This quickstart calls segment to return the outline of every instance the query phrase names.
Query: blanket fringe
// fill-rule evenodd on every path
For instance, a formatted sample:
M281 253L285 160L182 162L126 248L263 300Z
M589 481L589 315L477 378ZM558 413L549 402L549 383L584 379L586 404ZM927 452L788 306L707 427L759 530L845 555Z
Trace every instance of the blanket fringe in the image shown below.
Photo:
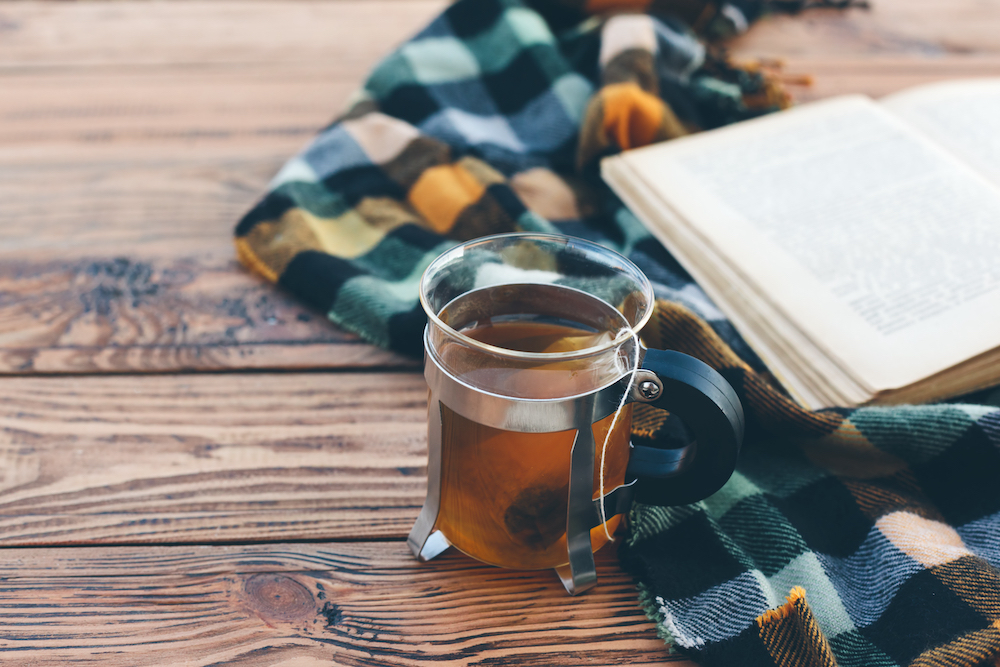
M796 602L800 599L804 599L806 594L805 589L800 586L793 587L786 599L786 603L776 608L767 610L755 620L760 625L766 624L785 619L794 611Z

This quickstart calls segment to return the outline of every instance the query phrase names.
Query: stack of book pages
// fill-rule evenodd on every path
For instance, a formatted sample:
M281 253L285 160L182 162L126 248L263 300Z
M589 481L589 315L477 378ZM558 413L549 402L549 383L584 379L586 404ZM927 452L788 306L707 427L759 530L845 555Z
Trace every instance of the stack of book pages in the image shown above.
M602 161L602 175L611 187L700 284L789 391L802 405L812 408L880 403L913 403L944 399L1000 383L1000 79L925 85L876 101L860 95L832 98L743 123L623 153Z

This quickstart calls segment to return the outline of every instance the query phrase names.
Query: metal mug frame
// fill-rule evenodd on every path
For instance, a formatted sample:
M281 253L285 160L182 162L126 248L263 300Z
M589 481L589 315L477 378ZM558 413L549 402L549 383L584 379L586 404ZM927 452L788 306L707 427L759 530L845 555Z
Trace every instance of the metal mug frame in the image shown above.
M406 542L419 561L431 560L450 546L446 536L433 528L440 511L442 450L442 402L458 414L482 424L502 430L535 433L576 430L571 454L567 518L567 564L554 568L570 596L582 593L597 584L596 568L590 537L591 529L602 524L601 499L593 500L593 483L596 447L592 426L618 409L627 386L630 373L599 389L580 395L555 399L533 399L515 398L487 392L463 383L445 370L426 340L428 332L425 328L425 376L430 392L428 427L428 489L425 502ZM634 481L617 487L603 496L605 518L627 512L634 494ZM633 391L625 402L644 399Z
M428 439L428 494L407 542L419 561L431 560L450 546L446 535L433 529L441 510L442 456L442 405L473 421L501 430L529 433L576 431L571 451L566 524L567 564L555 568L567 591L574 596L596 585L597 575L589 532L606 518L627 512L633 500L649 505L670 506L695 502L720 489L734 471L745 428L742 406L736 391L720 373L699 360L676 351L644 349L635 338L639 364L634 372L623 372L615 379L587 393L552 399L516 398L482 390L465 383L446 371L432 342L432 327L468 345L480 346L437 317L443 304L432 304L423 284L436 262L460 262L468 249L460 244L434 261L421 280L421 300L429 320L424 332L425 375L430 391ZM625 402L642 402L668 411L683 423L689 439L680 443L671 440L631 443L625 483L593 501L595 442L592 426L619 408L626 390ZM508 234L480 239L467 245L494 249L512 239L558 246L578 259L587 259L587 252L611 253L606 249L583 240L534 234ZM619 255L613 264L604 267L613 270L631 267L629 274L640 285L647 300L644 311L629 320L630 331L639 331L651 315L652 286L638 268ZM531 294L517 298L522 307L530 297L548 303L542 282ZM584 351L588 354L609 351L624 343L617 338L601 346ZM484 345L489 353L503 355L504 351ZM452 289L439 295L453 300ZM572 318L579 313L554 313ZM575 307L555 300L564 309Z

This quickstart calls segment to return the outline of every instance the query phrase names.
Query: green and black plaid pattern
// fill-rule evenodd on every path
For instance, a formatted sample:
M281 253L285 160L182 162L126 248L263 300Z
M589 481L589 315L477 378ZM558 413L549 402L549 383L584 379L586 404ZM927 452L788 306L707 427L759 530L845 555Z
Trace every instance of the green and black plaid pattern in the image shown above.
M416 299L416 281L432 258L457 241L513 230L559 232L606 242L648 267L662 283L664 297L677 296L724 328L728 326L688 277L598 179L596 162L603 154L665 137L667 131L690 131L743 119L772 109L761 102L775 86L770 78L707 55L704 45L672 19L637 15L602 21L587 20L574 3L535 5L517 0L462 0L377 66L346 112L280 171L265 196L236 228L238 253L245 264L329 315L334 322L368 340L411 355L418 355L424 318ZM644 68L638 83L626 81L629 63L641 63ZM602 77L619 85L611 96L601 87ZM603 32L615 38L602 43Z
M995 407L953 404L807 412L761 379L704 323L680 305L661 303L645 335L651 345L669 345L716 366L737 390L748 416L748 435L737 471L722 490L698 504L668 508L635 506L630 533L620 550L623 565L640 580L643 604L667 640L704 665L869 666L989 664L1000 651L1000 433L1000 411ZM635 442L659 436L656 411L637 407L633 430Z
M1000 651L1000 546L1000 412L990 408L956 405L805 412L774 387L762 365L696 284L600 181L595 164L606 154L772 111L788 103L774 78L758 68L736 66L717 56L703 38L744 26L761 8L748 0L724 5L686 0L460 0L377 66L346 112L284 166L261 201L236 226L236 247L242 262L371 342L418 356L425 317L417 302L417 282L428 262L455 242L515 229L562 233L594 240L626 254L652 279L659 300L654 318L643 334L648 344L693 354L723 372L740 394L748 416L748 435L738 472L720 492L698 504L664 509L636 506L620 556L640 583L641 600L669 643L705 665L978 665ZM634 440L670 438L663 415L636 407L633 429ZM614 9L631 10L623 15L588 16ZM698 17L698 34L683 26Z

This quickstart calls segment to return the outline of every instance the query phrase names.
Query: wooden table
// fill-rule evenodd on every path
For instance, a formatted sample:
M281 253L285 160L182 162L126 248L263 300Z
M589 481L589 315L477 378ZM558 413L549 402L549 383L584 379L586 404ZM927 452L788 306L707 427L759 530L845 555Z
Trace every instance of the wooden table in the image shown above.
M261 2L0 3L0 463L0 664L205 665L414 665L432 661L453 664L659 664L674 661L637 605L634 583L618 569L612 549L598 554L600 586L580 598L568 598L551 572L521 573L485 567L455 553L417 565L403 542L423 500L425 485L425 386L415 364L357 341L241 269L234 259L230 230L283 162L332 117L374 62L444 7L439 0L364 0ZM824 11L766 20L732 47L738 56L783 57L788 73L813 75L814 87L794 89L800 100L859 90L876 96L922 82L959 76L1000 75L1000 0L874 0L874 10Z

